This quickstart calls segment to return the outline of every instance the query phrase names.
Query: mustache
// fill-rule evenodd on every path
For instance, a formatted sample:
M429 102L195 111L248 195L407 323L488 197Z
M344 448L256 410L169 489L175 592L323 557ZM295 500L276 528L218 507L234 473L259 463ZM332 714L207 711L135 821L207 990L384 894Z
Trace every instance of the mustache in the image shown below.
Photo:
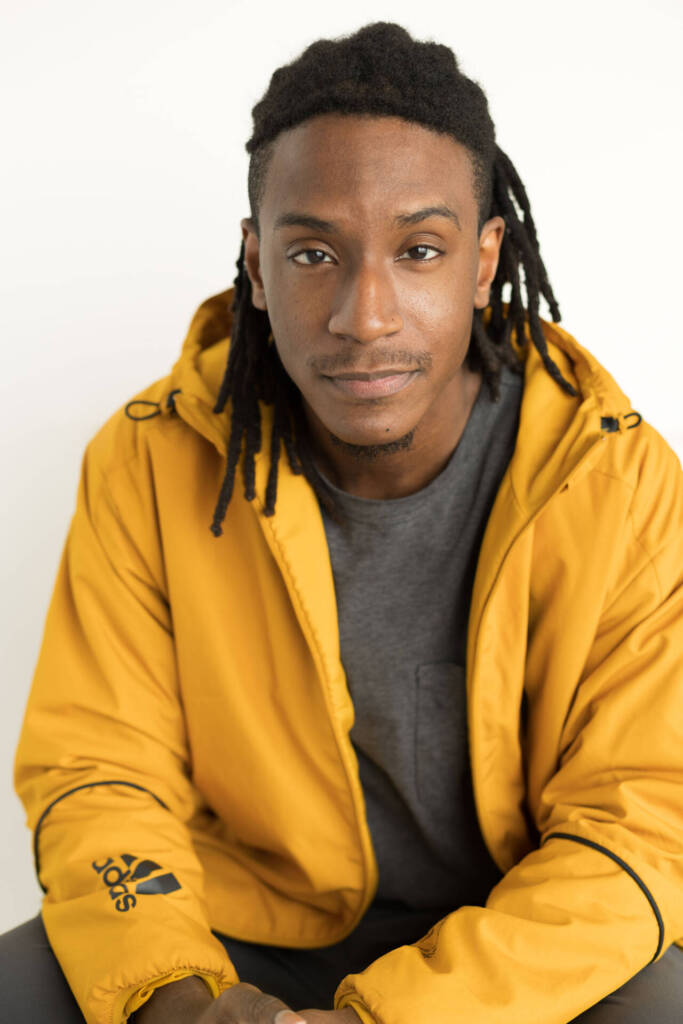
M427 351L383 348L373 350L372 354L359 358L358 353L342 352L330 356L318 355L310 357L307 364L310 369L321 375L332 375L342 371L372 373L373 371L389 367L398 371L427 370L432 364L432 355Z

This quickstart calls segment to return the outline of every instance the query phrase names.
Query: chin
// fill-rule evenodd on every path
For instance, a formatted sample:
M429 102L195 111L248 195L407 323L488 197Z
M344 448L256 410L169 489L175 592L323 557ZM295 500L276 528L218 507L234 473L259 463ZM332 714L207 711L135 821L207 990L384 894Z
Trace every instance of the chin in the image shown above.
M365 438L359 441L348 441L336 435L331 431L327 431L333 444L356 458L368 461L394 454L399 451L409 450L412 446L415 432L415 428L390 440L386 439L386 434L371 438Z
M402 450L409 447L421 417L419 409L402 409L400 416L398 409L390 410L385 403L378 403L374 408L358 406L352 408L334 409L328 404L318 403L318 409L304 397L304 408L312 431L322 439L327 438L336 446L360 455L363 449L373 452Z

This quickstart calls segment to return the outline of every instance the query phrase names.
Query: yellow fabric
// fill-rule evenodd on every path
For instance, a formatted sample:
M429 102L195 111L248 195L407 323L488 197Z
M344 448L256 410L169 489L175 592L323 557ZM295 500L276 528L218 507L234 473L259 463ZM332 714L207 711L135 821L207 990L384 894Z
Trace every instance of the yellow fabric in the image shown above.
M214 979L216 994L238 978L212 928L243 940L305 948L335 944L355 929L377 890L377 870L350 733L354 712L340 659L334 587L319 506L307 482L281 463L276 515L262 516L268 461L268 407L254 503L243 500L240 478L219 539L208 531L224 471L229 412L212 413L229 346L231 291L201 304L171 374L147 388L106 422L86 448L73 519L62 555L16 758L15 784L37 838L47 933L88 1023L119 1024L156 982L180 971ZM525 382L517 444L487 524L474 583L467 647L468 722L474 790L483 836L504 876L483 907L455 909L416 944L397 948L339 983L335 1006L356 1006L364 1024L451 1024L456 1016L473 1024L562 1024L613 990L683 935L683 839L681 685L683 674L683 483L679 460L653 428L633 415L629 401L594 357L558 326L546 324L549 352L580 393L571 399L550 379L534 346L520 347Z

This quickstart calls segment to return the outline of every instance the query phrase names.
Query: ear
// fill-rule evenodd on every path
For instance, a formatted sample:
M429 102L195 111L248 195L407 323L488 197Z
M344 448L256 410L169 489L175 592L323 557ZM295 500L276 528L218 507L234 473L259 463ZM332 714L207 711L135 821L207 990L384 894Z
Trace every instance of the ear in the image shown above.
M241 221L242 234L245 246L244 264L251 283L253 304L257 309L266 310L266 300L263 282L260 269L260 245L254 222L250 218L246 218Z
M491 286L496 273L502 243L505 231L505 220L499 216L495 216L486 222L481 230L479 242L479 260L477 282L474 301L474 308L483 309L489 304Z

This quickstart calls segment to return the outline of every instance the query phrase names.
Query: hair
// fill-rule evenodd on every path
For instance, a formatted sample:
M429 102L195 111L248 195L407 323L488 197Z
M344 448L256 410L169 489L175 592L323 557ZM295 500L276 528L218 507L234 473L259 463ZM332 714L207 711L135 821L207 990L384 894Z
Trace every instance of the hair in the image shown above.
M525 325L548 373L566 394L577 395L549 354L538 312L542 296L555 322L561 317L541 255L526 190L510 159L496 144L494 126L483 89L460 71L455 55L446 45L415 40L397 23L375 22L341 38L316 40L290 63L275 70L263 98L253 107L253 134L245 145L249 155L248 194L256 235L269 165L280 133L320 114L394 116L449 136L466 148L471 158L480 229L487 219L500 214L506 225L486 318L482 310L474 310L472 334L465 362L471 370L480 371L494 401L498 398L500 371L504 364L521 374L521 364L511 341L526 345ZM267 313L253 306L251 285L244 263L245 245L242 241L234 284L232 333L228 361L213 412L222 412L229 398L232 403L226 470L210 531L218 538L234 488L236 472L244 440L244 495L249 502L255 498L255 456L261 446L261 402L274 405L264 515L274 515L280 453L283 445L292 471L304 475L318 491L320 480L312 464L300 394L280 362ZM510 298L503 302L503 289L507 288Z

